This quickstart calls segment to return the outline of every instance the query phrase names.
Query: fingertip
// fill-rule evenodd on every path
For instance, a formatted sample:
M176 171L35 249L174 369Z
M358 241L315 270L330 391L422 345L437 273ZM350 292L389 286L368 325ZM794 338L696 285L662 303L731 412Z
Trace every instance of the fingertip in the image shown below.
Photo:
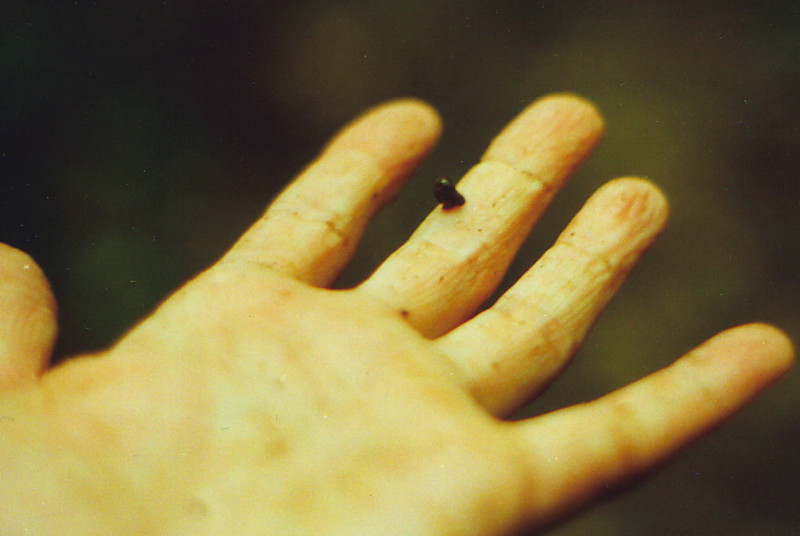
M407 116L419 121L424 128L429 132L437 135L441 133L442 125L441 116L433 105L421 99L414 97L403 97L391 100L378 107L378 109L383 109L390 110L394 113Z
M25 253L8 245L0 243L0 386L15 382L24 378L29 378L39 373L49 359L51 350L56 337L57 323L56 303L45 275L33 259Z
M44 273L39 266L27 253L6 244L0 242L0 280L3 284L3 290L13 288L20 292L27 293L41 305L50 309L55 309L55 301L51 292L49 283Z
M659 187L650 180L634 176L625 176L611 180L598 190L607 193L612 197L624 200L615 216L626 221L635 218L648 223L652 228L661 229L665 225L669 214L669 205L667 197Z
M648 180L635 177L621 177L608 182L596 191L564 231L559 239L560 242L576 246L583 250L592 252L607 260L623 257L625 266L636 260L664 229L668 216L668 202L662 191Z
M519 113L505 129L495 138L483 157L483 161L499 161L532 175L555 190L590 153L601 139L604 128L602 116L592 102L571 94L558 93L544 96L536 100Z
M400 98L379 105L367 111L344 129L328 146L327 152L338 151L355 151L370 154L383 172L392 175L402 175L410 171L437 143L442 131L442 123L439 115L433 107L424 101L413 98Z
M533 102L523 114L530 110L537 110L537 113L544 117L553 117L557 119L553 122L557 132L564 132L571 131L576 134L580 134L589 149L593 148L603 137L605 130L605 121L601 112L595 103L583 97L576 94L564 92L565 93L552 93L544 96Z
M378 118L382 121L389 120L412 127L417 134L423 137L437 139L441 135L442 123L441 117L435 107L426 101L415 97L400 97L380 104L367 111L364 117L373 120Z
M582 117L585 123L592 126L601 133L604 129L605 122L602 114L596 104L586 98L574 93L566 92L558 92L545 95L535 101L531 106L540 105L545 105L550 106L561 111L567 111L576 116Z
M757 366L765 374L777 380L789 371L792 367L796 358L796 352L792 341L788 335L780 329L770 324L756 322L729 329L718 336L720 340L716 343L723 346L722 350L727 351L734 355L739 355L753 366Z

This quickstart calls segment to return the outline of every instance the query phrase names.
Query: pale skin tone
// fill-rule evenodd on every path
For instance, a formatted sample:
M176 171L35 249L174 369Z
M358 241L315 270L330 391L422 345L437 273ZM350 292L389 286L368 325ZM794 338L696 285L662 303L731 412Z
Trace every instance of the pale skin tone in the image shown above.
M737 327L713 337L669 367L595 401L514 423L501 420L543 389L569 360L595 318L666 222L666 200L655 186L636 177L612 180L592 196L549 251L492 307L474 314L498 284L517 249L560 186L601 137L603 123L593 106L575 97L556 94L530 105L494 140L480 162L457 184L468 203L446 212L438 206L404 245L354 290L327 290L350 258L371 216L399 190L403 181L439 138L440 122L431 107L414 100L394 101L372 110L348 125L217 264L187 284L109 349L47 368L56 328L54 299L40 270L27 255L3 245L0 252L0 535L218 535L313 534L494 535L546 524L578 509L609 487L641 474L732 414L787 371L793 359L792 345L779 330L761 323Z

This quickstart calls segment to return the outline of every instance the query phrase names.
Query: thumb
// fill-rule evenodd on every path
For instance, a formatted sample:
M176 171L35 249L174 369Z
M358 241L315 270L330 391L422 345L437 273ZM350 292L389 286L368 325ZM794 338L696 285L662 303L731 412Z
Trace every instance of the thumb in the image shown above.
M46 277L38 266L27 254L10 246L0 243L0 389L4 389L39 376L49 360L57 330L56 304Z

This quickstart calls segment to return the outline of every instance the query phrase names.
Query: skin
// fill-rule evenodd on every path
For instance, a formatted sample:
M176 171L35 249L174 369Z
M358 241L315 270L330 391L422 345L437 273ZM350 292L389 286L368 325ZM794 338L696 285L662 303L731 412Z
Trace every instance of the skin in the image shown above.
M0 535L166 535L363 534L476 535L509 534L524 526L541 526L577 510L610 486L642 474L726 418L786 372L794 359L790 341L779 330L763 324L744 325L717 335L665 369L595 401L516 423L501 420L548 384L567 361L631 267L666 224L665 197L651 183L635 178L614 179L592 196L550 250L490 309L473 315L501 279L517 248L572 170L589 154L602 133L602 120L592 105L571 95L553 95L531 104L495 139L480 162L458 184L468 202L456 211L434 210L413 236L361 285L347 291L326 289L350 258L370 217L399 190L405 177L432 148L440 133L439 118L429 106L414 100L393 101L373 109L346 127L219 262L185 285L108 350L47 369L56 328L55 303L43 274L28 256L7 246L0 248L0 516Z

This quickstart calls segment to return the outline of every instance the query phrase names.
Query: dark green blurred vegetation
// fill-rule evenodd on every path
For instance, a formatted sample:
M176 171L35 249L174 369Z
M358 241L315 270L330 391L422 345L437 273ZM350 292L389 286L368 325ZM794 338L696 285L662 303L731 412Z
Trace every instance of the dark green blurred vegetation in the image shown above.
M609 128L604 143L558 198L508 274L511 282L536 258L594 189L612 177L630 174L647 176L663 187L672 204L671 224L593 331L572 366L544 397L522 412L527 415L595 397L661 367L720 329L755 319L777 323L800 340L800 118L800 3L792 1L730 2L561 2L416 0L122 2L6 0L0 10L0 239L33 254L51 279L61 307L60 356L107 346L181 282L215 261L338 127L367 107L388 98L412 95L428 100L441 111L446 125L442 143L394 204L377 219L340 286L354 285L398 245L434 204L429 185L436 175L459 176L477 159L492 136L532 99L551 91L575 91L598 103ZM728 425L700 442L650 480L552 532L559 535L800 535L800 465L794 450L800 446L800 388L796 372Z

